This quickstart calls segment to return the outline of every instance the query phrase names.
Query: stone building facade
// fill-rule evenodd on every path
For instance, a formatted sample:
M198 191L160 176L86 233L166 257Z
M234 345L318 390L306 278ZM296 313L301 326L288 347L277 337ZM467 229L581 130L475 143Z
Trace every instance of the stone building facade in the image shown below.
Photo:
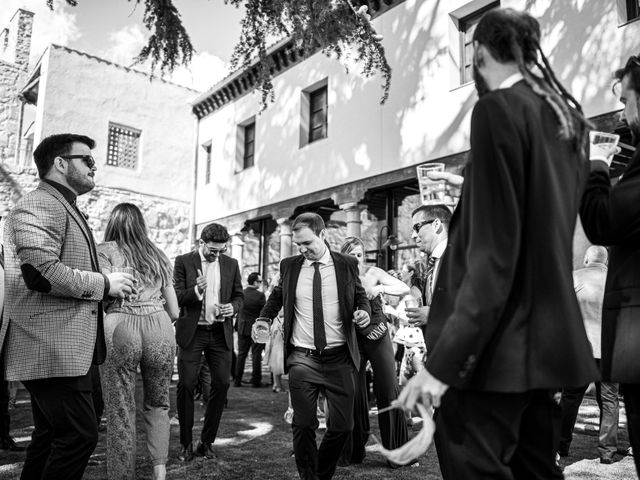
M33 13L22 9L18 9L7 26L0 31L0 162L16 158L18 142L17 135L21 118L21 103L18 97L19 90L22 86L28 73L33 19Z
M188 105L197 92L129 68L80 51L51 44L32 68L15 79L5 94L17 108L19 118L5 127L11 134L13 155L5 157L0 164L0 215L6 214L20 196L37 185L38 179L31 151L44 137L56 133L72 132L86 135L97 141L93 154L97 164L96 189L78 199L78 204L88 215L98 241L102 240L109 214L115 205L122 202L132 202L142 209L152 238L171 258L192 248L191 228L193 187L195 174L193 144L195 140L194 120Z

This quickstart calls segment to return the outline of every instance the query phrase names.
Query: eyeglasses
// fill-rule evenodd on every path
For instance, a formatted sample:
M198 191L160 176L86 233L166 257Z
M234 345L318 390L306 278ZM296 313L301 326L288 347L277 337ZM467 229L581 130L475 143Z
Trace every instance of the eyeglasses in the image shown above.
M227 247L226 246L220 249L216 249L212 248L205 244L203 244L204 248L211 254L219 255L226 252L227 251Z
M80 159L85 163L88 168L92 169L95 167L96 163L94 159L91 155L58 155L62 158L67 160L74 159Z
M418 234L421 228L426 225L434 222L438 219L433 219L431 220L425 221L414 224L413 225L412 227L416 234Z

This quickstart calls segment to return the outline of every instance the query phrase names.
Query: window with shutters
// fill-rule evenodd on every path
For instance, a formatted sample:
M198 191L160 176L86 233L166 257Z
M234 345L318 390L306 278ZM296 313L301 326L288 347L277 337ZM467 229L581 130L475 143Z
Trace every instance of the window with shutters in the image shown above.
M322 139L327 137L327 85L309 93L309 105L310 109L309 116L309 143Z
M244 138L243 161L243 170L254 166L254 157L255 135L255 121L254 121L244 126Z
M493 2L459 20L458 28L460 33L460 81L462 85L473 81L473 35L476 27L484 13L493 8L499 7L499 2Z
M140 145L141 130L110 122L109 127L107 153L107 165L117 167L132 169L136 169L138 165Z

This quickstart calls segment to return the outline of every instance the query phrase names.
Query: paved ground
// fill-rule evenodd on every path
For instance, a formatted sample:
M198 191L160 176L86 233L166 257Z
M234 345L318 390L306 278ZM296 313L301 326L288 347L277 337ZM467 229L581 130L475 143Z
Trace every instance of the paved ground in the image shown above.
M199 458L187 465L181 464L175 460L178 446L178 428L175 424L171 430L171 458L168 464L168 479L211 479L216 478L249 480L253 478L263 480L296 478L294 460L290 457L291 445L290 426L283 421L283 414L287 406L287 394L273 394L270 388L255 389L247 387L233 388L229 392L229 407L224 413L220 434L215 446L221 461L215 465ZM614 465L600 465L597 454L595 430L598 420L597 406L592 398L587 397L581 408L576 432L569 457L560 460L567 480L585 479L624 480L635 478L632 459L619 454ZM441 479L433 447L420 460L420 467L395 470L388 469L379 455L370 452L362 465L338 469L335 479ZM12 412L13 435L24 445L28 442L32 428L29 399L25 391L20 390L16 407ZM105 435L101 434L99 444L91 460L84 479L106 480L105 452ZM18 479L24 454L0 451L0 479ZM145 457L146 451L144 442L143 425L139 421L138 462L138 479L150 479L150 465ZM620 450L624 451L628 445L625 423L626 419L622 413L620 425ZM196 426L194 434L196 439L201 423L197 421L202 415L202 407L198 405L196 411ZM175 381L172 388L172 416L175 408ZM378 434L376 422L372 420L373 433ZM265 373L264 380L269 379Z

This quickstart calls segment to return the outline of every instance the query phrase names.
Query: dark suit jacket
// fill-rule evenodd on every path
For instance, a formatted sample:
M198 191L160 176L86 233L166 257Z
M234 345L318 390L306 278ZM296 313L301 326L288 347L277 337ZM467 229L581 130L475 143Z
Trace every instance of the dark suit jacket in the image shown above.
M574 292L572 276L572 242L579 204L588 172L588 161L575 153L568 143L558 138L558 123L552 109L521 80L510 88L493 91L480 99L474 108L471 127L471 157L466 169L462 197L451 221L448 247L436 283L427 331L428 351L427 369L438 379L457 388L501 392L521 392L533 389L585 385L598 377Z
M181 315L176 324L176 342L183 349L187 349L193 340L202 309L202 301L198 299L195 291L196 279L198 275L197 270L203 271L199 252L196 250L189 253L176 257L174 272L174 282L179 305L181 309ZM237 260L225 255L220 255L220 296L219 300L221 304L232 303L235 314L241 309L243 302L243 294L240 274ZM232 317L226 317L224 321L224 328L226 344L229 349L233 350L233 332Z
M237 326L238 335L250 336L251 334L252 327L260 313L266 302L266 299L264 293L253 287L247 287L244 291L244 303L238 315Z
M640 152L638 144L634 155L618 183L612 188L607 169L594 165L582 202L580 214L584 230L589 240L595 244L610 246L609 267L605 287L602 322L601 364L603 380L627 383L640 383L640 363L638 357L640 343Z
M355 324L353 322L353 314L356 309L364 310L371 316L370 305L359 278L357 260L353 257L335 252L331 252L335 270L339 297L340 311L347 343L354 366L358 370L360 363L360 355L358 349ZM293 347L290 343L293 328L295 300L295 293L299 275L304 258L301 254L283 259L280 264L280 283L274 288L259 316L272 319L276 317L280 309L284 306L284 325L285 371L288 371L286 360Z

